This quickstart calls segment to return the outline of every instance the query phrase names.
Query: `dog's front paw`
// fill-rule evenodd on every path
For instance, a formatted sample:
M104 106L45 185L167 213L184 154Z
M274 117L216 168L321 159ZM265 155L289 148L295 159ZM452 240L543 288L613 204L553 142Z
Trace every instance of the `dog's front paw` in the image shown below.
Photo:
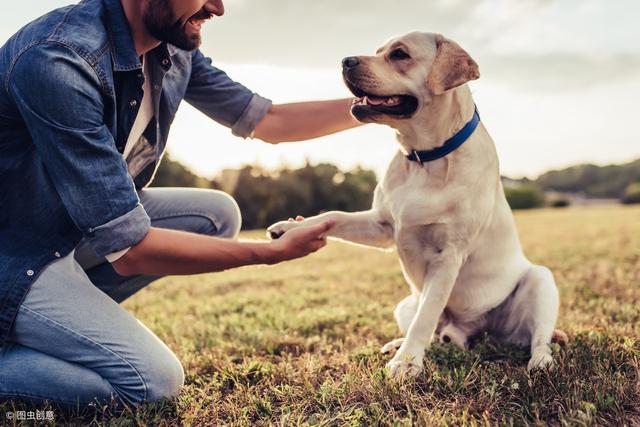
M423 370L423 362L421 357L413 356L408 356L397 354L391 361L387 363L386 367L391 378L411 378L416 376Z
M527 370L530 372L538 369L542 370L544 369L551 370L555 369L556 365L551 355L547 353L540 352L533 355L528 363Z
M267 237L274 240L279 238L287 232L300 224L300 222L290 220L288 221L281 221L274 224L267 228Z

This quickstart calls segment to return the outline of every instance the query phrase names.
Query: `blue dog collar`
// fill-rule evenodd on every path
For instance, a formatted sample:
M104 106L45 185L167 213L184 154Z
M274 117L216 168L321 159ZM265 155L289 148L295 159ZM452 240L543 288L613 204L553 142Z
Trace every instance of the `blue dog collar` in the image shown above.
M477 127L480 121L480 118L476 107L475 107L473 116L469 122L453 136L449 139L441 146L434 149L421 151L413 150L410 154L406 155L407 159L411 161L416 161L422 165L423 163L433 161L446 156L461 146L473 133Z

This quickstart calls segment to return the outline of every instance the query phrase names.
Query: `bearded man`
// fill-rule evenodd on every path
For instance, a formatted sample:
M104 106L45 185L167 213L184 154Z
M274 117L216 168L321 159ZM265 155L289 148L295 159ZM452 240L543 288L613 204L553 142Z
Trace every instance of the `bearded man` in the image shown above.
M162 275L213 272L250 264L272 264L306 255L321 248L330 223L303 228L272 242L242 242L235 239L240 228L240 213L232 197L213 190L147 189L164 151L170 126L182 98L240 137L255 137L271 143L309 139L357 126L349 113L350 99L277 105L234 82L199 51L201 27L207 19L224 15L223 0L85 0L76 5L55 10L26 25L0 48L0 346L0 396L73 405L113 399L130 405L177 395L184 380L183 368L173 352L149 330L118 304Z

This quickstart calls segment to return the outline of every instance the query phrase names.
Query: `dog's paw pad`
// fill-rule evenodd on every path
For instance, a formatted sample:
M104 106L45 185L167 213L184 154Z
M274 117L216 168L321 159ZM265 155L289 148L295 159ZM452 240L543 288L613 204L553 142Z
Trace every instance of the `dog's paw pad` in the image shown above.
M267 237L271 238L269 239L275 240L281 237L284 233L283 231L269 231L268 229L267 233Z

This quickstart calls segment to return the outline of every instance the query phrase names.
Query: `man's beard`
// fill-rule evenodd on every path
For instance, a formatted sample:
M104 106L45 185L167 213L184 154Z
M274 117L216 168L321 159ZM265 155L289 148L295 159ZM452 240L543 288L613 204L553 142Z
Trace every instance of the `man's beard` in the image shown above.
M190 35L183 24L173 14L169 0L150 0L144 13L143 18L144 25L149 33L155 38L159 40L173 45L181 49L189 51L193 50L199 47L201 43L201 39L199 31Z

